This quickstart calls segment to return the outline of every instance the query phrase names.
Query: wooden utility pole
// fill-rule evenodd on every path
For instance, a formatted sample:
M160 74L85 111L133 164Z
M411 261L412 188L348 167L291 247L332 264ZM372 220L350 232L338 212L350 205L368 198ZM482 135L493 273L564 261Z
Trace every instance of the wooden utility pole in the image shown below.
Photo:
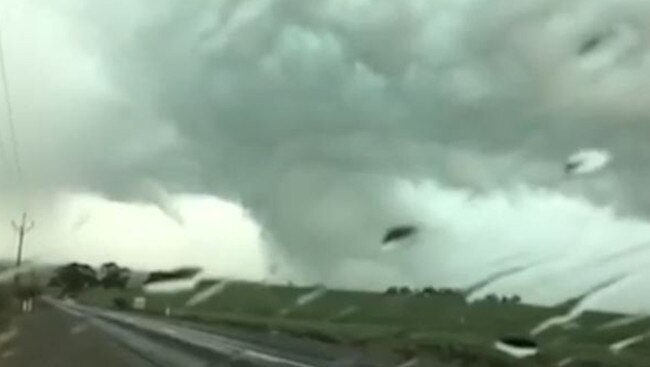
M27 213L23 212L20 224L18 224L14 221L12 221L13 228L18 232L18 246L16 262L16 268L20 267L22 264L23 249L24 239L26 233L33 229L35 223L32 221L28 224L26 223L27 219Z
M20 267L22 264L22 262L24 239L26 233L33 229L34 225L33 220L27 225L27 216L26 212L23 212L20 224L18 224L14 221L12 221L12 225L14 229L18 232L18 248L16 262L16 267L17 271L16 275L14 279L14 286L19 287L21 282L20 279ZM30 295L25 298L25 296L21 294L21 306L22 312L31 312L33 305L33 300Z

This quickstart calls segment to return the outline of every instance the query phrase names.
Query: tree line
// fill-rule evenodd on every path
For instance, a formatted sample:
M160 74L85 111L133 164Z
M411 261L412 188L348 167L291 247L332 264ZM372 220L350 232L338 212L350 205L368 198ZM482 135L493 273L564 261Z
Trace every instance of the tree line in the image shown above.
M393 296L397 295L406 296L425 297L440 296L440 295L465 299L464 291L452 288L436 288L431 286L420 288L413 288L406 286L391 286L383 293L386 295ZM517 304L521 303L521 297L517 295L506 296L494 294L488 294L478 302L489 303L512 304Z
M120 266L113 262L104 263L97 269L87 264L72 262L56 269L48 284L49 287L56 287L61 289L61 295L73 296L88 288L99 287L106 289L114 288L117 289L125 289L132 274L129 268Z
M101 265L97 269L87 264L72 262L57 268L54 272L48 283L48 287L55 287L61 289L61 296L74 296L87 289L100 287L106 289L126 289L133 276L132 271L127 267L120 266L114 262L108 262ZM183 267L179 269L155 271L149 272L144 280L144 284L169 281L191 277L197 274L200 270L199 268L189 267Z

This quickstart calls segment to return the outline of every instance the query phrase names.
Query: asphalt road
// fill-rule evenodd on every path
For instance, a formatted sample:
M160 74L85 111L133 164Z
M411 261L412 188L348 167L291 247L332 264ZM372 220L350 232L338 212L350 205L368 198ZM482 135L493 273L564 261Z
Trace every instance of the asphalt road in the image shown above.
M205 331L168 321L80 306L50 299L36 302L32 312L22 314L17 317L11 330L0 334L0 366L5 367L178 367L208 367L231 366L266 367L311 367L378 366L357 361L350 363L350 353L341 353L309 351L304 345L283 341L285 348L250 341L240 336L227 336Z
M237 335L227 335L217 332L212 332L164 319L148 317L76 305L66 309L77 311L87 315L92 315L97 319L128 329L135 330L141 334L153 336L155 340L167 342L168 350L193 350L193 356L204 354L203 364L207 360L211 366L232 365L263 367L335 367L347 366L351 360L355 360L354 365L359 367L376 366L360 360L351 351L337 350L331 350L327 353L310 346L299 343L292 339L286 339L280 343L270 343L272 337L268 335L263 340L251 341L243 331ZM187 363L179 366L187 367Z
M17 318L13 329L6 333L0 346L0 366L5 367L82 367L86 366L101 367L155 367L153 363L120 343L106 332L90 324L88 320L70 315L42 302L36 302L33 312L21 315Z

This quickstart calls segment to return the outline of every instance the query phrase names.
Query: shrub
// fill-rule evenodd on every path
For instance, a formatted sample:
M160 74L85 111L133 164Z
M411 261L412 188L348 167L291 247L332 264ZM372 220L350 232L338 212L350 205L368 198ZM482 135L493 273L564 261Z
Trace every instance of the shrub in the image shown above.
M120 310L126 310L130 309L130 304L128 300L124 297L116 297L113 299L113 303L114 307Z

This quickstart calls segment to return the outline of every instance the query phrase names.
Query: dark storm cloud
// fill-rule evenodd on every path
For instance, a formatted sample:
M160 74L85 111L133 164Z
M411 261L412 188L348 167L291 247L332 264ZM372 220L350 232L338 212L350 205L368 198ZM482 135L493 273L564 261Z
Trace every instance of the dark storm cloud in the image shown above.
M436 181L483 192L522 183L556 188L567 155L586 146L609 150L616 158L616 168L581 184L578 192L586 192L595 202L644 213L650 206L650 197L639 183L650 174L644 164L650 156L644 140L650 130L646 123L649 70L646 61L648 28L642 20L649 7L638 1L521 1L405 1L383 2L338 0L230 1L118 1L103 3L69 0L54 5L67 19L82 48L95 60L115 104L102 109L92 104L92 116L111 121L98 124L98 131L116 146L115 155L91 154L79 160L78 183L114 196L147 200L161 195L146 182L179 191L204 191L242 201L272 236L279 252L294 260L304 276L318 280L327 278L340 258L376 258L376 234L393 225L419 219L420 213L405 208L394 195L395 178ZM586 41L610 29L616 30L598 45L580 53ZM91 151L96 142L85 140L81 151ZM115 134L114 126L123 126L124 132ZM558 187L571 194L574 187Z

